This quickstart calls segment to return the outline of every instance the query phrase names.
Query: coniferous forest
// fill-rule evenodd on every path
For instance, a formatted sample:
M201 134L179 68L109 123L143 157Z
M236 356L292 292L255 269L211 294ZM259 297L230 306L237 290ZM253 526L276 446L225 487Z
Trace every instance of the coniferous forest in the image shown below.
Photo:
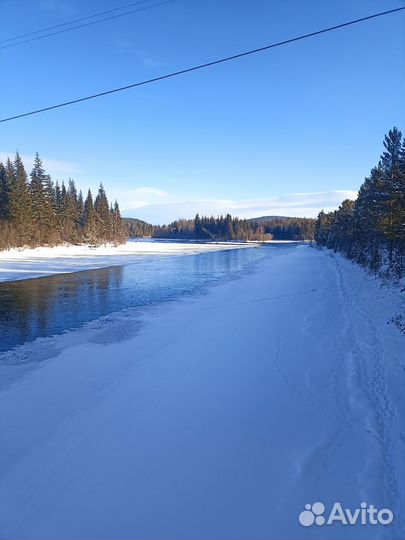
M194 219L179 219L167 225L159 226L154 226L139 220L124 218L131 237L142 236L149 236L157 238L186 239L221 241L246 241L253 240L257 241L272 240L314 240L315 220L310 218L275 217L252 219L240 219L229 214L217 217L200 217L198 213Z
M240 219L230 215L215 217L201 217L197 214L194 219L179 219L167 225L157 226L132 218L122 219L118 204L110 205L102 183L94 200L90 189L85 198L70 178L67 185L54 182L44 169L40 157L36 155L33 168L28 176L18 151L13 162L9 158L5 164L0 162L0 249L27 246L55 245L65 242L97 245L108 242L117 244L125 241L127 237L146 236L161 238L225 241L240 240L315 240L318 244L338 251L347 257L375 272L397 277L405 276L405 140L398 128L393 128L384 138L384 151L377 165L361 185L356 201L344 200L337 211L325 213L321 210L317 219L276 217L253 219Z
M126 240L128 232L121 218L118 202L110 206L105 191L101 183L95 199L89 189L84 199L81 191L78 192L73 180L69 179L67 187L64 183L54 183L49 175L45 172L41 159L36 155L33 168L29 177L20 156L17 152L13 163L9 158L4 166L0 161L0 249L8 249L13 247L55 245L65 242L78 244L85 243L96 245L108 242L118 244Z
M348 258L375 272L391 277L399 278L405 275L405 140L398 128L393 128L384 139L384 151L377 165L372 170L361 186L356 201L344 200L337 211L326 213L321 211L316 221L315 236L317 243L340 252Z

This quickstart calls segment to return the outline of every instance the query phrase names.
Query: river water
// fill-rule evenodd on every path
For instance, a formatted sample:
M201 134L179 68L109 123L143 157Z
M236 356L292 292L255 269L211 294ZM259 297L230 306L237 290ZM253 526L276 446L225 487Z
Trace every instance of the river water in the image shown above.
M190 295L203 291L205 287L211 283L230 278L247 269L264 256L268 256L272 250L281 248L271 246L209 252L185 256L139 256L133 264L25 280L12 282L0 283L0 352L7 351L28 342L79 328L85 324L110 314L132 309L142 310L142 307L154 305L172 300L185 295Z

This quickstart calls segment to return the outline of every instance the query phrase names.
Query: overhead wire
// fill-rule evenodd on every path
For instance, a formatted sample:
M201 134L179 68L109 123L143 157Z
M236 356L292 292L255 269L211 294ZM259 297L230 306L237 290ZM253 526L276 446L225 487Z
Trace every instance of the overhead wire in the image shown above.
M83 28L103 22L115 19L154 8L177 1L178 0L165 0L151 5L143 6L143 7L110 16L71 27L58 30L45 34L18 41L4 45L0 45L0 50L6 49L27 43L43 39L60 34ZM29 36L35 34L54 28L71 24L71 23L67 22L40 30L20 35L19 37ZM9 38L0 42L0 44L12 41L18 39L18 36L13 38ZM141 0L141 1L133 3L133 5L144 3L151 0ZM93 17L96 15L92 15L76 20L83 20L87 18ZM118 9L124 9L122 8L116 8L114 11Z
M336 25L329 27L263 46L197 65L155 77L93 94L33 110L0 119L0 123L6 122L33 115L79 103L91 100L108 95L171 78L188 73L204 69L238 59L296 42L360 23L398 12L403 11L405 7L397 8L377 13L364 17L352 20Z

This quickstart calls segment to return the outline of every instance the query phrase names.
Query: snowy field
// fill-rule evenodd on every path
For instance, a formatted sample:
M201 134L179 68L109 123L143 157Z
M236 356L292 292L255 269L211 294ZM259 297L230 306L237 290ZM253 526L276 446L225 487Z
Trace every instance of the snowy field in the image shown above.
M177 242L154 240L148 241L129 241L119 246L108 246L92 247L85 245L67 245L52 247L43 247L31 249L12 249L5 251L0 251L0 282L39 277L55 274L107 267L125 264L129 262L135 262L137 257L147 255L155 256L176 255L190 255L203 252L248 247L252 247L246 244L236 243L207 243Z
M206 294L153 307L141 317L139 333L133 338L109 344L72 342L51 358L22 373L12 384L5 384L0 393L1 433L0 538L68 538L211 538L343 539L404 538L405 528L405 488L404 429L405 423L404 338L387 320L400 305L396 289L381 289L377 281L337 255L301 246L280 251L258 262L254 271L211 287ZM336 500L348 508L359 508L361 502L393 510L395 518L391 525L331 525L302 527L297 520L306 503L322 502L329 509ZM47 346L49 340L38 340L31 348Z

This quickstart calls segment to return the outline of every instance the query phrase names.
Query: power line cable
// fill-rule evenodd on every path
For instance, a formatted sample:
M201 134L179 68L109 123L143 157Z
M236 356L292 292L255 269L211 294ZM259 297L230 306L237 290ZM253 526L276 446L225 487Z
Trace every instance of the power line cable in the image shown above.
M398 8L378 13L330 27L313 32L294 37L289 39L226 57L173 72L153 78L131 84L91 95L68 101L12 116L0 119L1 123L32 115L67 106L104 96L171 78L180 75L210 67L271 49L319 35L342 28L404 10L405 7Z
M151 0L138 0L138 1L115 8L85 16L61 23L40 29L34 31L28 32L11 37L6 39L0 40L0 44L12 41L33 35L51 30L93 18L104 15L134 6L140 4L147 2Z
M175 2L177 0L165 0L156 4L148 5L143 7L96 20L85 23L68 28L66 28L38 36L0 46L0 50L9 48L35 41L59 34L68 32L118 18L135 13L144 11L167 4ZM0 42L3 43L17 39L17 36ZM42 32L46 29L40 30L30 33L24 35L30 35ZM145 3L150 0L142 0L133 4ZM64 26L71 23L63 23L52 27ZM115 8L119 10L123 8ZM88 17L94 17L94 15ZM25 36L23 35L19 37Z

